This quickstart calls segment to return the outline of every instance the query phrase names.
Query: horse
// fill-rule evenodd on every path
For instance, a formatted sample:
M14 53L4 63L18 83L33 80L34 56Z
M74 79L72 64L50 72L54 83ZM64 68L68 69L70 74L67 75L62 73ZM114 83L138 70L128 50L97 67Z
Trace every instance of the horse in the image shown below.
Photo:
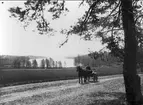
M85 70L86 68L87 80L89 82L91 74L92 74L92 70L91 70L90 66L86 66Z
M79 66L77 66L78 77L79 79L79 83L83 83L83 79L84 77L84 82L86 82L87 78L87 71L82 68Z

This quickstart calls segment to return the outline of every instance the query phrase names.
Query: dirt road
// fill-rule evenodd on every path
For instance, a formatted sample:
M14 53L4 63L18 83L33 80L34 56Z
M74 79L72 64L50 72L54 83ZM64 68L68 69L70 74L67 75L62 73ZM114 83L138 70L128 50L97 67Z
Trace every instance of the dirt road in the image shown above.
M0 89L0 105L81 105L86 105L93 102L95 99L95 96L93 101L92 97L89 98L90 95L97 92L97 93L102 92L106 92L110 91L110 87L109 89L110 83L112 86L112 82L114 81L113 85L114 84L117 82L113 80L122 80L122 76L120 75L116 75L118 76L111 76L101 77L99 78L99 82L94 83L92 82L85 84L79 84L77 79L71 80L66 80L51 82L38 83L22 85L5 87L1 88ZM124 92L124 88L121 86L117 86L121 92ZM105 97L111 99L114 97L109 96L111 97ZM119 82L121 83L119 84L123 84L123 82ZM107 89L104 89L108 87L108 91ZM97 99L100 97L96 97Z

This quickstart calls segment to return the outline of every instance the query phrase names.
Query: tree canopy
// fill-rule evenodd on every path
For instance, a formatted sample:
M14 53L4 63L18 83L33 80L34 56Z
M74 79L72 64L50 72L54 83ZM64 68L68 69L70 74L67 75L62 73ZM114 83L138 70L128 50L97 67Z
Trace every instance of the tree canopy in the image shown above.
M121 58L123 58L124 52L123 50L124 46L124 41L122 19L121 1L119 0L83 0L79 5L86 3L89 5L89 8L85 13L74 26L71 26L70 30L61 30L61 33L67 34L67 38L63 44L62 45L68 41L68 36L74 34L80 35L81 36L86 40L91 40L94 38L101 38L102 42L102 44L107 44L107 48L112 51L111 52L111 53ZM19 7L13 7L9 9L9 10L14 17L19 19L24 25L24 27L29 26L30 22L35 21L37 24L37 30L38 30L40 34L48 33L55 30L50 27L50 21L46 20L49 18L45 15L45 11L48 12L52 13L53 19L52 17L53 20L59 18L60 18L60 16L66 12L68 12L68 7L65 7L65 2L69 2L68 1L62 0L53 0L55 1L49 0L28 0L23 4L25 4L25 8ZM143 14L143 5L142 7L143 1L141 0L133 0L133 11L137 33L137 37L139 42L138 44L141 48L142 47L143 39L142 31L143 27L141 24L143 23L143 18L142 20Z

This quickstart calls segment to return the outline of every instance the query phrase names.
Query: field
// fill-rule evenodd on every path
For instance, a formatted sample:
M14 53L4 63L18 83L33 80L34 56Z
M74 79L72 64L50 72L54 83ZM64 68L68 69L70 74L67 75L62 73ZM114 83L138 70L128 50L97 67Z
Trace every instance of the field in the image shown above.
M65 68L63 69L47 69L49 70L43 69L4 69L0 70L0 85L2 86L17 84L29 83L34 82L49 81L62 80L73 79L77 78L77 75L76 68ZM98 69L98 75L101 76L110 75L121 74L122 72L122 67L120 66L103 66L99 68Z

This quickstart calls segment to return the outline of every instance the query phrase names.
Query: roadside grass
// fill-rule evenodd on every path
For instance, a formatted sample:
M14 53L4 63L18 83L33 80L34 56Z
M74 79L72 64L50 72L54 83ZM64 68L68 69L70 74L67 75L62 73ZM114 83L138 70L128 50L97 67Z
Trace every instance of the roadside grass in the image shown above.
M90 97L91 97L95 99L92 103L88 104L89 105L97 105L95 104L100 105L126 105L125 91L124 87L124 83L123 79L117 79L109 81L108 81L103 84L104 90L103 90L99 92L90 94L89 98Z
M103 84L104 90L97 92L92 93L88 95L88 99L93 99L92 102L91 102L88 104L86 105L127 105L126 101L125 92L125 88L123 79L117 79L109 81L108 81ZM141 77L141 85L142 95L143 93L143 75L139 76Z
M127 105L126 102L125 97L125 93L119 92L99 92L95 94L92 94L90 97L95 98L95 99L93 102L88 104L89 105ZM98 95L98 98L96 98L94 97L97 97Z
M127 105L126 101L125 92L124 82L123 79L119 78L119 79L110 80L98 85L96 84L95 83L95 87L91 88L94 90L87 90L89 91L84 93L84 92L79 94L79 95L75 97L65 98L67 99L62 99L58 101L53 102L53 103L47 105ZM143 75L139 76L141 77L141 87L143 90L143 82L142 84L143 79ZM86 86L86 84L84 88L88 88ZM142 93L143 95L143 91L142 89Z

